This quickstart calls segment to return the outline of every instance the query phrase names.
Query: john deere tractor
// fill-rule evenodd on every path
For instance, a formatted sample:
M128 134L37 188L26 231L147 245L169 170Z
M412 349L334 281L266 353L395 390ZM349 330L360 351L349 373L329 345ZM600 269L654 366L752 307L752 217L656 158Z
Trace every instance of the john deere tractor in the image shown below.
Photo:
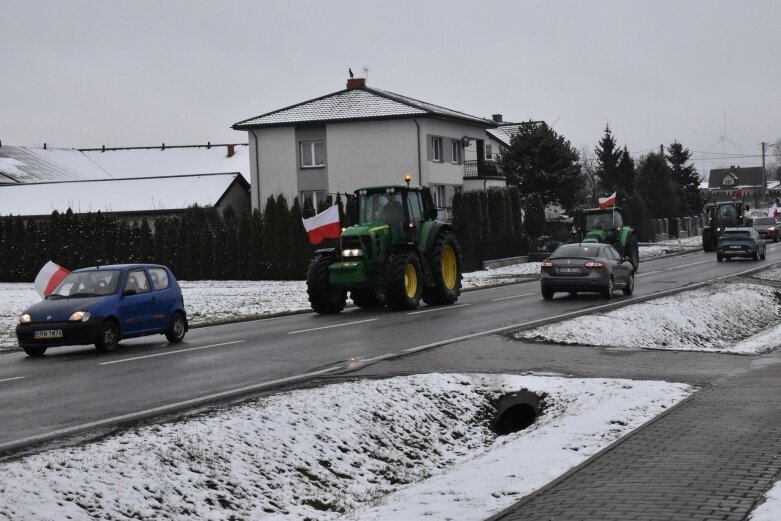
M307 290L312 309L321 314L338 313L343 310L348 292L356 306L366 308L378 308L386 305L393 310L415 310L421 299L429 305L453 304L461 293L461 251L454 231L450 225L436 220L436 211L429 189L399 185L363 188L355 191L354 215L352 221L358 223L342 231L339 248L327 248L317 250L308 270Z
M724 202L709 203L705 205L704 210L706 217L706 223L702 231L702 238L703 250L707 252L716 250L719 237L724 229L728 227L742 226L748 224L748 220L745 214L750 208L741 201L722 201Z
M621 208L617 208L583 210L578 213L575 220L575 233L577 242L594 243L608 243L615 247L621 255L630 260L634 270L637 271L639 264L639 255L637 235L633 229L624 225Z

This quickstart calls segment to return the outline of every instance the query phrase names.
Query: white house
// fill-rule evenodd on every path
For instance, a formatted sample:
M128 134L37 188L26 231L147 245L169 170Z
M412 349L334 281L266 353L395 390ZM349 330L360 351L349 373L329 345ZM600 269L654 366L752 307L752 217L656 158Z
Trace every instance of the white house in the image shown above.
M346 89L233 124L233 129L248 132L252 201L253 208L262 208L267 198L281 193L288 197L311 198L316 204L329 193L350 192L362 186L402 183L405 174L412 174L412 184L431 187L438 208L448 209L454 192L505 184L504 177L497 176L494 170L486 172L483 152L487 129L497 125L492 121L368 86L362 77L348 80ZM464 149L473 143L478 152L473 160L465 160Z

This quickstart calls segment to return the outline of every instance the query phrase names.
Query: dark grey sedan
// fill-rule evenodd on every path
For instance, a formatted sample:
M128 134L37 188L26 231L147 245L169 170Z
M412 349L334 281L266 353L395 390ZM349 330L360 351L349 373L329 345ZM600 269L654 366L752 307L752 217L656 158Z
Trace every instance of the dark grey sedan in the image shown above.
M611 298L615 289L622 289L625 295L631 295L634 288L634 271L630 261L622 257L612 245L597 243L576 243L563 245L556 249L552 255L541 264L541 289L543 298L549 300L553 298L555 292L567 292L572 295L581 292L599 292L606 298Z

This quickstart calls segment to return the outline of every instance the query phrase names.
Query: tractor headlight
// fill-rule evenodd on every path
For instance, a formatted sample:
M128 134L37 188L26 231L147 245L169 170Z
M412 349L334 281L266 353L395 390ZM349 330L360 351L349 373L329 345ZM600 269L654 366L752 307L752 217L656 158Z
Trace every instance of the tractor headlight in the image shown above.
M342 252L342 256L345 257L360 257L364 254L363 253L361 249L344 249Z
M30 315L25 313L19 317L19 323L22 324L27 324L31 323L31 317Z
M89 320L90 316L91 316L89 312L81 311L76 311L70 316L68 320L72 322L84 322L88 320Z

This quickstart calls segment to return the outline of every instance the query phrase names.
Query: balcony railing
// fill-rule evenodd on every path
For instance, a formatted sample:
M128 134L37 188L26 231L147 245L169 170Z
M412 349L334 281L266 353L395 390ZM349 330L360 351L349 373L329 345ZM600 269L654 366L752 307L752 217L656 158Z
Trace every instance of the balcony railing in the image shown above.
M497 177L504 177L504 175L499 171L494 163L475 160L464 161L464 178L474 178Z

